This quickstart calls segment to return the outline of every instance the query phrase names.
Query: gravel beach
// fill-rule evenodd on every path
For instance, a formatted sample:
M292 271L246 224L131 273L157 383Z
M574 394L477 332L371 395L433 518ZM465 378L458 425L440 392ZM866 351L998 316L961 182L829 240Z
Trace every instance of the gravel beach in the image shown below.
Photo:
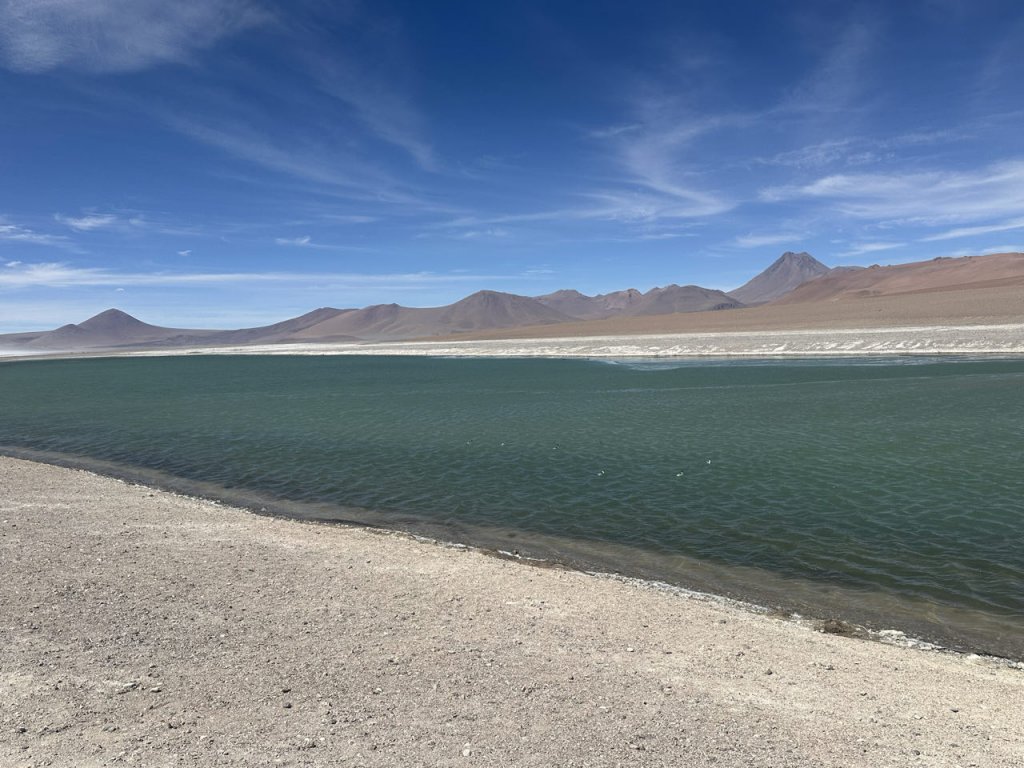
M275 519L74 470L0 457L0 765L7 766L361 766L1007 766L1024 765L1024 670L998 660L918 650L826 634L801 624L718 602L567 570L537 567L393 533Z

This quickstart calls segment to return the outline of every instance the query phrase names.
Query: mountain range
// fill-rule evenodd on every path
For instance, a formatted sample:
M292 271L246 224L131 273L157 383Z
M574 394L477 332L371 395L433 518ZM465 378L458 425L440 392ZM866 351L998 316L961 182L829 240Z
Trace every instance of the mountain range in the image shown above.
M495 332L536 327L547 337L564 325L567 335L587 334L589 322L597 332L620 319L624 327L641 325L633 320L694 313L694 318L764 306L785 314L786 306L855 301L866 298L926 292L977 291L986 287L1024 291L1024 253L944 259L885 267L831 269L806 253L787 252L746 284L728 293L692 285L656 287L644 293L632 288L591 297L574 290L562 290L532 298L484 289L444 307L414 308L391 304L345 309L325 307L269 326L232 330L178 329L149 325L117 309L109 309L81 323L41 332L0 335L0 348L67 351L127 348L160 348L312 342L384 341ZM756 314L746 316L756 323Z

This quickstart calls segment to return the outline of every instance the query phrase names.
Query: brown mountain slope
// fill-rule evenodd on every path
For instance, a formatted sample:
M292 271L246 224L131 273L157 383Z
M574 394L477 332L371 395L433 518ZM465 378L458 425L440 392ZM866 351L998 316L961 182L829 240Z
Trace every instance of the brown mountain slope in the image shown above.
M290 319L266 326L217 332L206 338L204 343L217 344L271 343L290 340L296 333L310 327L351 311L327 307L323 307Z
M941 258L928 261L888 266L874 266L866 269L833 272L803 285L773 303L786 305L813 302L833 302L884 296L1018 286L1024 287L1024 253L1006 253L983 256L972 256L957 258Z
M597 319L623 313L639 303L643 295L637 289L630 289L592 296L585 295L575 290L563 290L537 297L537 300L549 307L569 317L580 319Z
M705 333L789 330L821 330L851 328L877 328L922 325L1024 324L1024 283L1014 277L998 283L947 290L913 292L831 301L827 300L796 303L779 302L727 311L714 311L611 318L469 334L459 338L476 339L556 338L681 333Z
M708 289L693 285L681 286L673 284L665 287L656 287L643 294L640 300L625 310L622 315L634 316L659 315L678 313L684 313L737 308L743 306L740 302L719 290Z
M135 345L165 343L170 337L187 336L191 339L200 339L214 332L208 331L167 328L147 324L120 310L108 309L79 324L69 324L51 331L38 333L24 346L41 349L72 349L117 347Z
M438 322L444 328L451 328L456 331L473 330L485 328L498 328L564 322L572 318L546 305L536 299L507 293L485 290L475 293L451 305L441 308Z
M807 282L828 273L830 269L807 253L786 252L770 266L742 286L729 292L729 296L747 305L754 305L768 302L778 298Z
M357 310L349 310L293 334L290 339L298 341L328 341L344 336L373 340L398 339L452 334L459 332L565 322L571 318L543 304L536 299L492 291L480 291L450 305L430 308L411 308L393 304L372 306Z

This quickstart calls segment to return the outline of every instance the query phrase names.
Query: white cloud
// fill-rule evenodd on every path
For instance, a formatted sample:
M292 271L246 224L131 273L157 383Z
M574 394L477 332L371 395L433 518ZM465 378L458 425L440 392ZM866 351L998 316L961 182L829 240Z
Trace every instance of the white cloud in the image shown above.
M236 158L273 172L283 174L315 184L319 193L328 192L342 197L378 204L398 205L419 209L432 209L434 205L419 198L404 184L378 168L368 165L366 161L343 148L292 141L283 147L248 126L235 122L223 122L213 125L166 112L155 115L174 130L194 140L216 148Z
M837 255L840 257L849 257L863 255L871 253L904 247L907 244L896 242L867 242L853 245L850 250Z
M745 248L751 248L795 242L801 240L805 235L794 233L766 233L758 234L750 233L735 238L735 244L740 247Z
M820 168L846 158L854 142L853 138L828 141L778 153L768 158L762 158L757 161L767 165L775 165L799 168Z
M645 241L652 241L676 239L683 237L691 237L696 236L695 233L665 232L661 232L657 233L644 233L639 235L634 239Z
M0 241L7 241L37 245L60 246L67 246L69 243L68 239L62 236L39 233L27 228L6 224L0 224Z
M0 60L17 72L38 73L64 67L102 73L134 71L161 63L186 61L196 51L211 47L219 40L239 30L259 23L268 17L255 4L245 0L104 0L0 0Z
M932 171L895 174L839 174L826 176L806 185L772 187L762 190L760 198L768 202L808 199L832 201L840 212L853 217L878 220L911 219L923 224L988 219L999 214L1017 214L1024 209L1024 161L1015 159L997 163L975 171Z
M339 223L359 224L377 222L379 217L364 215L348 215L326 214L319 217L324 220Z
M590 138L599 139L605 139L614 138L626 133L634 132L641 128L640 124L632 123L633 124L618 125L592 130L587 134Z
M187 257L191 255L193 250L189 249L185 249L187 250L176 251L177 255L181 257Z
M638 185L646 190L644 205L650 213L643 218L682 218L710 216L730 210L735 205L706 188L704 183L695 183L696 177L687 169L686 154L693 140L722 124L719 118L686 121L673 114L666 115L671 109L658 102L650 102L642 108L650 115L645 125L637 131L621 134L624 138L619 144L619 159L627 174L626 183L631 186ZM636 197L618 192L602 193L608 199Z
M380 83L368 83L354 71L338 70L335 75L323 78L322 86L326 92L350 105L363 124L380 140L402 149L424 170L433 171L438 170L438 161L434 150L420 135L420 119L416 111L405 97Z
M733 209L736 204L716 191L704 176L694 171L694 142L715 130L744 123L747 117L734 115L694 116L670 91L632 98L632 122L591 131L588 136L608 151L611 162L618 167L621 178L583 195L602 202L604 207L578 218L605 218L614 220L645 221L710 217Z
M312 246L313 244L310 235L291 238L275 238L275 243L278 245L291 246Z
M415 69L409 58L410 49L399 23L383 23L371 18L359 18L353 22L361 28L358 37L351 45L352 50L344 52L332 45L328 54L321 53L323 48L317 47L306 52L306 62L323 92L345 104L376 139L396 147L409 155L421 169L437 172L439 165L435 150L424 137L424 118L410 95Z
M867 25L857 22L844 25L841 35L827 47L828 54L814 71L788 95L779 109L785 111L826 114L839 112L849 109L857 100L865 86L863 69L875 44L875 32Z
M952 229L932 236L921 238L922 242L928 242L939 241L999 232L1009 231L1019 229L1024 229L1024 219L1016 219L997 224L993 224L969 227L964 227Z
M310 235L305 235L292 238L287 238L279 237L274 239L275 244L280 246L308 248L332 251L364 251L372 249L358 246L334 245L317 243L313 241Z
M56 214L55 220L77 231L90 231L98 229L108 228L118 224L118 218L112 214L90 214L79 217L73 217Z
M224 273L141 273L119 272L104 268L75 266L64 263L29 263L11 262L8 269L0 272L0 289L92 287L192 287L280 283L310 286L363 287L370 286L384 288L407 289L419 286L514 279L516 275L496 275L440 273L428 272L377 274L357 273L242 272Z
M495 227L491 228L474 230L468 230L454 236L458 239L464 239L468 240L494 238L505 238L510 235L509 231L500 227Z

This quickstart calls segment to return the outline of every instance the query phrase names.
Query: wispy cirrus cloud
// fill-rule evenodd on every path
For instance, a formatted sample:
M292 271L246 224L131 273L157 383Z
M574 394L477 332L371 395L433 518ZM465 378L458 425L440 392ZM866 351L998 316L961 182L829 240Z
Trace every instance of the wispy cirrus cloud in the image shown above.
M541 210L491 215L465 215L443 222L438 226L450 228L491 226L505 224L539 222L564 223L590 221L603 221L627 224L651 224L661 221L691 220L714 216L732 209L735 203L698 183L697 174L688 171L681 155L687 150L689 141L710 129L710 125L693 124L672 127L632 126L629 131L613 132L607 136L613 164L617 167L620 178L597 185L594 189L576 191L572 196L582 201L576 205L555 206Z
M775 165L803 169L820 168L837 162L846 161L852 148L855 143L855 139L849 139L829 140L779 152L769 157L758 158L756 162L765 165Z
M492 227L483 229L472 229L449 235L452 239L467 240L492 240L508 238L511 234L509 230L501 227Z
M852 245L849 250L837 255L842 258L864 255L904 247L907 243L895 242L867 242Z
M780 112L831 114L848 110L859 103L866 84L863 71L876 42L876 30L860 19L843 24L837 39L827 48L827 53L820 63L804 80L793 87L776 109Z
M435 150L422 136L424 119L414 106L410 97L402 93L386 79L377 76L352 60L339 60L336 54L330 58L320 57L314 60L314 68L321 90L348 105L360 121L377 139L403 150L424 170L435 171L439 169L439 163Z
M398 149L407 155L423 170L432 172L440 170L440 161L425 132L427 121L415 98L417 71L408 37L400 18L386 16L381 6L359 6L352 4L345 9L340 20L335 14L332 26L336 29L347 29L358 33L344 35L345 46L337 46L337 40L327 42L309 25L300 32L300 59L320 91L348 108L361 126L375 139Z
M180 133L199 142L221 150L228 154L272 171L335 187L360 188L366 180L360 170L338 168L335 164L323 162L323 157L330 153L315 150L307 152L294 147L287 149L281 147L252 129L240 125L228 124L214 125L180 116L163 115L169 126Z
M196 141L219 150L230 156L269 171L310 183L315 192L379 205L427 210L433 209L437 205L421 198L409 185L376 166L338 146L318 144L293 138L286 147L251 127L230 121L211 122L163 112L157 116L173 130Z
M274 243L279 246L303 248L331 251L367 251L372 249L360 246L327 244L314 241L310 235L303 235L294 237L278 237L274 238Z
M181 0L174 2L153 0L0 0L0 59L8 68L18 72L39 73L61 68L78 69L96 73L125 72L144 69L157 64L186 61L197 51L211 47L224 37L266 21L270 16L255 3L245 0Z
M92 214L76 217L59 214L55 214L54 218L58 222L65 225L74 230L81 232L85 232L113 227L119 223L118 217L113 214Z
M735 204L713 189L711 184L694 171L693 143L699 138L735 119L717 116L695 118L689 115L670 98L655 96L636 102L635 109L640 121L629 130L613 133L609 138L618 164L624 172L623 185L631 189L641 188L644 194L638 195L622 190L597 191L591 195L603 198L625 212L637 209L637 200L647 213L644 218L693 218L711 216L731 210Z
M274 242L278 245L308 247L314 245L312 242L311 236L307 235L290 238L285 238L281 237L275 238Z
M410 287L516 279L517 275L422 272L395 273L265 272L212 272L208 273L152 272L122 272L100 267L82 267L60 262L36 263L8 262L0 272L0 289L95 287L189 287L286 283L296 285L331 285L341 287L389 287L406 289Z
M620 125L614 125L602 128L591 130L588 134L589 138L600 139L608 139L618 137L624 134L634 132L642 128L641 124L636 123L631 123Z
M72 243L69 239L63 236L37 232L31 229L15 225L0 222L0 241L36 245L66 247L71 247Z
M921 242L933 242L994 233L1024 229L1024 218L1020 218L997 223L977 226L956 228L937 234L922 238Z
M802 170L820 169L832 165L851 167L862 166L879 162L892 161L904 150L945 144L967 138L971 132L968 128L925 131L914 131L884 138L870 138L854 136L838 139L831 139L781 151L769 156L756 158L755 163L762 165L787 167Z
M170 220L163 214L152 215L138 211L98 212L91 210L79 215L69 215L58 213L53 215L53 220L77 233L109 232L123 235L127 234L158 233L156 234L194 236L203 234L203 229L193 224L186 225Z
M776 233L749 233L735 238L734 244L742 248L753 248L797 242L806 236L804 233L785 232L780 232Z
M666 216L671 217L671 203L659 197L649 195L606 192L594 192L580 195L586 199L587 203L574 207L554 207L549 209L507 214L487 215L464 215L437 224L434 228L447 229L471 228L475 229L497 225L553 222L558 223L592 221L605 221L635 224L655 221Z
M1024 207L1024 160L1015 159L993 164L973 171L948 171L942 170L894 174L837 174L823 177L807 184L772 187L761 190L760 197L764 201L818 200L832 204L838 212L857 218L884 220L912 219L922 224L990 219L994 215L1019 213Z

